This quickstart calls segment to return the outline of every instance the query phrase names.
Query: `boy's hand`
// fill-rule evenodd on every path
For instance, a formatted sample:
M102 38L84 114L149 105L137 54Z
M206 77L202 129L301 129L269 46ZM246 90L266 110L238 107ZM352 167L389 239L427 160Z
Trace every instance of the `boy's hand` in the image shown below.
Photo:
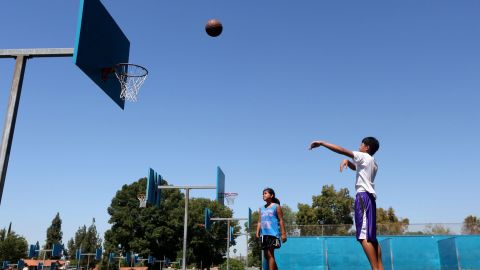
M256 236L257 239L260 238L259 231L258 233L257 231Z
M348 159L344 159L344 161L343 159L340 165L340 172L344 171L342 170L348 167L348 163L349 161Z
M287 238L285 234L282 234L281 239L283 244L284 243L287 241Z
M322 146L323 142L321 141L313 141L310 145L309 150L313 150L311 149L316 148Z

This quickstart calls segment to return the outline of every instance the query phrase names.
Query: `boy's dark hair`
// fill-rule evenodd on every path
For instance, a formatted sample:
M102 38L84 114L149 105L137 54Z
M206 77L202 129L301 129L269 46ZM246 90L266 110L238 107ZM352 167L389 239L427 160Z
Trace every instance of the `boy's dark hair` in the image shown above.
M369 154L373 156L378 150L379 148L379 142L376 138L372 137L367 137L362 140L362 143L369 147Z
M266 191L267 192L273 196L272 198L272 202L273 202L280 205L280 200L277 198L276 198L274 190L271 188L265 188L262 193Z

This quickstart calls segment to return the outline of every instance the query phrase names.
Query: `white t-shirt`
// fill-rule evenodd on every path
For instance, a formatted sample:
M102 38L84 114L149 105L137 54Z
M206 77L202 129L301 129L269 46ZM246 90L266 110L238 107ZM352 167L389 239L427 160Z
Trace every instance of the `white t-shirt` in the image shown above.
M360 152L356 151L353 151L353 162L356 166L356 185L355 183L356 192L368 192L372 194L376 199L376 194L374 189L375 185L374 186L374 181L378 168L377 164L374 158L367 153Z

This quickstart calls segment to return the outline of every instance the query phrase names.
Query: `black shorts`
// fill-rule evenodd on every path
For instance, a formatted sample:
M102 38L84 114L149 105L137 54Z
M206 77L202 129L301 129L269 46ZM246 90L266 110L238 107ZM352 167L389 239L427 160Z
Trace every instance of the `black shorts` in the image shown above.
M280 239L274 236L268 235L264 235L262 236L261 237L261 248L262 250L269 249L274 248L272 249L277 249L281 247L281 243Z

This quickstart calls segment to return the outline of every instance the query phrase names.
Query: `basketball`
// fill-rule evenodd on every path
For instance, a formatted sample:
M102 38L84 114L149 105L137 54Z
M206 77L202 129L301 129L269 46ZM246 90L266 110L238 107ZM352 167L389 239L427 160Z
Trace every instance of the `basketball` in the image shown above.
M208 35L212 37L216 37L220 35L222 33L223 27L220 21L216 19L210 19L207 23L205 27L205 29Z

